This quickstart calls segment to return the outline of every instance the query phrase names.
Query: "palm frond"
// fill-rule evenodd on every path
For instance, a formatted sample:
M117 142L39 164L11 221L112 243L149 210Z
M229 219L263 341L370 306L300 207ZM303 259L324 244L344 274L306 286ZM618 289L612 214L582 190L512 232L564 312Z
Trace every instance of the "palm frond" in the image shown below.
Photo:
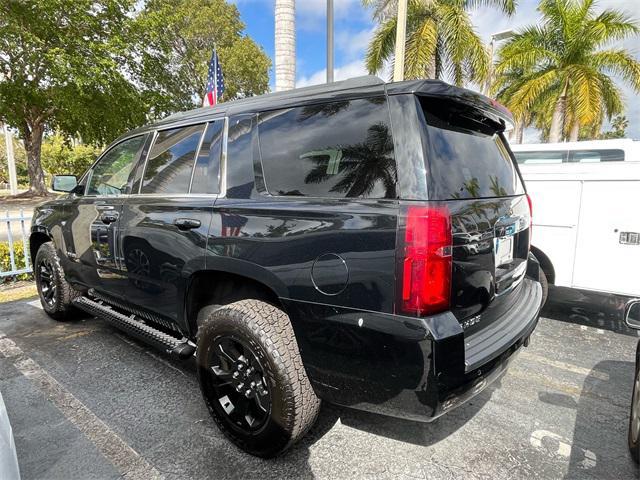
M396 28L397 22L394 17L378 27L369 45L367 52L365 61L367 70L371 74L376 74L382 69L384 62L392 57L395 43Z
M620 49L601 51L593 54L590 59L590 64L599 70L604 70L612 74L619 76L632 86L636 91L640 92L640 62L627 52Z

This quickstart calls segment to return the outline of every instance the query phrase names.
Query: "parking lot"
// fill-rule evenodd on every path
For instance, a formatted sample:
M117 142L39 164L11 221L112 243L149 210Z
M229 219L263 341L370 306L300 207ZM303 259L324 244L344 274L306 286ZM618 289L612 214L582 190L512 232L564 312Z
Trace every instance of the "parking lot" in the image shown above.
M60 324L49 319L33 300L0 305L0 387L12 424L23 479L126 478L434 478L497 479L506 478L631 479L640 477L627 452L626 435L637 337L622 331L607 309L572 302L573 308L566 307L561 294L552 292L552 300L539 324L529 348L524 349L500 383L433 424L422 424L325 405L313 431L286 455L271 461L249 457L225 440L214 425L200 396L193 363L177 361L131 339L100 320L92 319Z

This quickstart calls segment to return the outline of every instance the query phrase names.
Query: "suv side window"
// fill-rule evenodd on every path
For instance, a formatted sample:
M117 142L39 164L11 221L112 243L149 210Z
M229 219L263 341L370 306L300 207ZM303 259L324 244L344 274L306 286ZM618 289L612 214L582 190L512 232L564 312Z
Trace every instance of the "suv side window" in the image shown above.
M264 112L258 116L258 133L265 186L271 195L280 195L343 198L349 197L366 198L397 198L396 187L397 177L389 115L385 97L349 100Z
M222 119L208 123L201 146L197 156L192 178L190 193L201 194L214 194L219 193L219 174L224 125L224 120Z
M184 194L188 192L196 154L205 125L200 123L199 125L176 128L159 132L149 153L144 172L142 185L140 193L147 194L155 193L162 194Z
M116 196L123 194L128 184L129 178L132 170L135 165L145 140L145 136L141 135L123 141L106 152L95 166L91 172L86 192L86 195L96 195L103 196L105 195Z

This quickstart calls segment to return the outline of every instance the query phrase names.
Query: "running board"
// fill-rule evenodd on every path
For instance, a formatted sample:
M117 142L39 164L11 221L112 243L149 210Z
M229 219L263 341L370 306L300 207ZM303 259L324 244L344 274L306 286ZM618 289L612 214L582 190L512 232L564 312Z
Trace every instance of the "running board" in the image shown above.
M195 345L184 338L180 340L138 320L136 314L124 314L102 300L95 301L83 296L74 300L74 305L83 310L91 314L101 318L127 333L168 353L174 354L183 359L191 357L195 351Z

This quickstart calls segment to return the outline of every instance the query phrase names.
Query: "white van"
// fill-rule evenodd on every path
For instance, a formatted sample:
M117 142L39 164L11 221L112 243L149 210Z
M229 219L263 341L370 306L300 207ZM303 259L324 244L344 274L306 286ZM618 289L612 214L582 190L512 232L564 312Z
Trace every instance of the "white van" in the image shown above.
M539 260L549 282L556 285L640 297L640 142L627 139L541 144L511 145L526 183L533 205L533 227L532 251Z

